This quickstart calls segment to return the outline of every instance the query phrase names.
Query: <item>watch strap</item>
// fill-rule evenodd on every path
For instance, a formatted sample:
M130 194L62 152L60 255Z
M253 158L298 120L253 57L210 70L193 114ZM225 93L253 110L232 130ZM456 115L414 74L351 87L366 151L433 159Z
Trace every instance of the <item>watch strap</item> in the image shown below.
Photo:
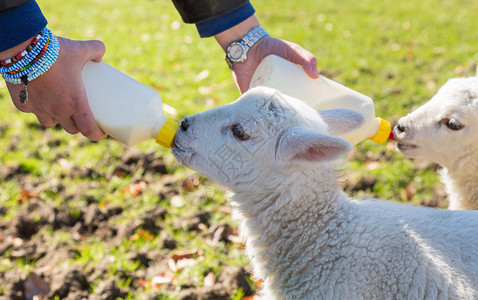
M240 41L231 43L227 48L225 60L228 63L230 70L236 63L243 62L247 59L247 53L250 48L258 41L262 38L269 35L267 31L261 25L250 30ZM240 59L233 59L229 52L231 45L240 43L243 47L244 51Z

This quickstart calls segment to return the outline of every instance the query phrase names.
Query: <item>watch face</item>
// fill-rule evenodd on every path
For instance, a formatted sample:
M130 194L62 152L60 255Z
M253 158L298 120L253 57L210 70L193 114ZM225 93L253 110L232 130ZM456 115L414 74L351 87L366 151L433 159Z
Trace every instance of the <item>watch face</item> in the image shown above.
M238 43L235 43L231 44L228 50L228 53L231 60L236 61L240 60L242 57L244 53L244 49L242 45Z

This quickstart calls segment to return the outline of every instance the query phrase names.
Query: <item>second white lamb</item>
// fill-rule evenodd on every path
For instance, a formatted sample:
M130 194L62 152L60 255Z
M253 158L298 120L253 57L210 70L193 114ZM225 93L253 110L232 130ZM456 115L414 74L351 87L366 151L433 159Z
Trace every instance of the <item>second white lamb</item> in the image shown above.
M470 77L468 78L458 78L450 79L446 84L442 86L434 97L416 110L399 120L394 130L399 150L408 157L424 159L442 165L441 175L448 195L450 209L459 209L478 210L478 77Z

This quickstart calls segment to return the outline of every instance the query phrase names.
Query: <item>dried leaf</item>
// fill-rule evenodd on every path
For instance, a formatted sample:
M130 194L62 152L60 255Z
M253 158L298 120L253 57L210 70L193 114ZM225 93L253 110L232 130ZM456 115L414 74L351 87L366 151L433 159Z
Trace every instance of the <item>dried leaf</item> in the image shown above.
M196 262L195 259L190 258L186 258L184 259L180 259L176 261L173 259L168 259L168 265L171 271L175 273L189 267L194 266Z
M142 238L142 239L146 239L152 241L154 240L154 236L152 235L148 232L142 229L139 230L129 238L130 241L134 241L138 240Z
M195 175L190 175L192 176L187 177L185 181L183 182L183 186L185 190L190 191L198 188L200 181L199 176Z
M230 235L238 235L238 232L237 227L228 227L227 230L227 234Z
M119 170L115 170L113 174L115 176L119 178L125 178L127 174L126 172Z
M175 273L176 272L178 271L178 268L177 268L175 260L170 258L169 260L168 258L168 266L171 271Z
M148 288L150 286L149 282L143 279L138 279L136 282L136 287Z
M402 190L401 197L403 201L409 201L415 196L417 192L415 184L412 181L406 188Z
M37 192L33 192L26 189L22 189L18 195L17 194L17 199L20 205L27 201L31 199L32 198L38 197L39 193Z
M149 282L143 279L140 279L136 281L136 287L141 288L150 288L157 291L159 290L165 285L171 284L176 285L177 283L177 279L175 275L169 272L165 273L161 273L154 276L152 278Z
M49 293L50 289L49 284L45 281L44 281L42 277L33 272L31 272L28 277L25 281L24 283L25 295L25 299L33 299L35 295L36 296L43 296Z
M216 231L215 231L213 236L212 241L213 244L217 244L223 237L223 234L225 230L224 226L219 226L221 227L218 227Z
M211 272L210 272L204 277L203 282L204 286L208 287L213 286L216 282L216 276Z
M172 276L165 273L161 274L160 274L153 276L150 283L150 287L155 290L159 290L162 286L172 283L173 279L173 277Z
M226 239L235 245L242 248L243 247L245 247L245 242L240 236L234 235L228 235Z
M232 212L232 207L226 206L220 206L219 209L220 212L227 214L231 214Z
M372 170L379 169L382 165L381 163L373 161L365 163L365 168L368 170Z
M264 280L259 279L252 274L250 274L250 280L255 283L256 289L260 289L262 287L263 281Z
M247 296L242 298L242 300L259 300L260 298L259 296L255 295L250 295L252 296Z
M200 254L199 250L195 249L190 249L192 250L184 250L175 252L172 256L172 260L173 259L176 261L180 259L190 258L198 256Z
M180 271L186 268L188 268L194 266L196 262L194 259L190 258L184 258L186 259L181 259L176 262L176 267L178 271Z
M147 186L145 182L141 181L142 182L133 183L135 184L130 185L130 194L133 196L137 196L141 194L143 194L142 193L146 187Z
M257 289L260 289L262 287L263 281L261 280L256 280L255 282Z
M200 251L196 249L191 249L193 250L188 250L178 251L171 256L172 257L168 259L168 265L171 271L173 272L177 272L189 267L193 266L196 263L195 258L196 258L201 255Z
M106 200L107 201L103 201L99 203L99 207L100 209L105 208L108 204L109 206L110 202Z

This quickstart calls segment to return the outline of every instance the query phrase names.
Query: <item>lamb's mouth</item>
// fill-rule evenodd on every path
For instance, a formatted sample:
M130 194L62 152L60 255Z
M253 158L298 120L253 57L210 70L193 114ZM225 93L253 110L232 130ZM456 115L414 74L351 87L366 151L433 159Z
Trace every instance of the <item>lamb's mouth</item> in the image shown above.
M417 146L412 144L408 144L398 143L397 145L398 149L404 151L402 150L414 149L412 148L417 148Z
M194 152L190 150L181 148L176 142L172 145L174 146L171 148L172 153L179 163L186 165L190 162Z

